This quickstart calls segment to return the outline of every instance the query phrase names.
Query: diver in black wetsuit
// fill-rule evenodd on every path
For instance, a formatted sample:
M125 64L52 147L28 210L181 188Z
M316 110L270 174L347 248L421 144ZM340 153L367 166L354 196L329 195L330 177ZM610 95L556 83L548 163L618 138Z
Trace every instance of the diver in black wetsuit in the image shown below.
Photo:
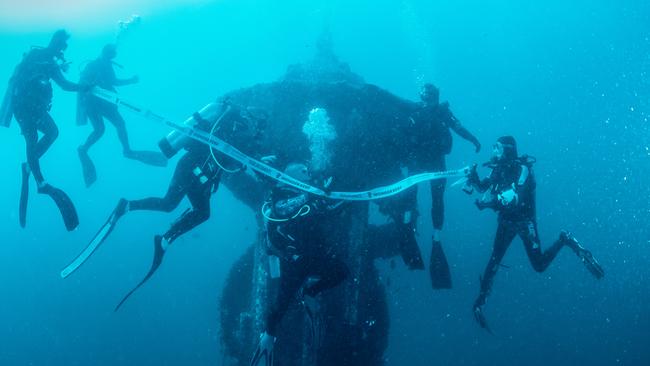
M126 158L138 160L146 164L157 166L166 166L167 160L161 152L145 151L135 151L131 149L124 119L119 112L117 105L100 99L88 93L78 93L78 104L77 125L85 125L88 118L92 125L93 130L83 145L77 149L84 169L84 176L87 187L95 182L96 176L94 166L88 155L88 151L105 133L104 119L112 123L115 128L123 150L123 154ZM136 75L128 79L120 79L116 77L113 59L117 56L116 44L107 44L103 49L100 57L88 63L81 74L80 82L92 85L115 92L115 87L137 83L139 79Z
M474 145L476 152L480 151L481 145L477 138L464 127L451 111L448 102L440 103L438 88L429 83L424 85L420 93L421 103L411 117L411 122L408 145L411 151L411 157L407 165L410 174L446 170L445 156L451 152L452 144L452 130L461 137ZM442 229L444 222L444 195L446 179L431 180L430 184L432 200L431 213L433 227L432 248L430 263L430 273L431 281L433 289L448 289L452 287L451 276L446 258L440 242L439 233ZM416 188L407 196L410 201L410 210L406 212L403 222L408 223L413 227L408 231L413 235L415 222L416 208Z
M88 87L68 81L61 72L67 71L68 64L63 56L70 36L65 30L59 30L54 33L48 46L44 48L33 47L24 57L20 64L16 67L12 80L13 89L12 104L13 114L18 122L26 143L26 149L27 163L22 164L23 180L23 193L21 199L21 225L25 226L26 194L29 173L33 174L38 186L38 192L50 195L58 206L62 213L68 230L73 230L78 225L78 219L73 205L65 193L47 183L42 174L39 160L47 152L58 136L58 129L55 122L49 114L53 95L51 80L53 80L65 91L84 91ZM42 135L39 140L39 131Z
M598 279L604 277L604 271L590 253L568 232L562 231L558 240L548 250L542 251L537 227L536 214L535 179L532 168L535 159L525 156L519 157L515 139L509 135L499 138L494 146L494 158L485 165L493 170L488 177L480 180L475 166L467 180L470 186L485 194L482 200L477 200L476 204L479 209L490 208L498 212L498 225L492 254L481 280L480 293L474 304L473 310L476 319L482 327L489 331L482 309L490 292L491 287L501 261L515 236L519 236L522 240L532 266L539 273L547 269L562 247L569 246L581 259L589 271Z
M131 200L121 199L109 220L112 227L127 212L140 210L170 212L177 208L184 197L188 198L192 207L184 212L179 219L175 221L165 233L154 237L154 255L152 267L146 276L132 291L127 294L117 306L115 310L119 309L126 299L152 276L161 263L165 252L172 243L181 236L209 219L210 215L210 198L217 190L224 167L220 164L227 159L218 152L212 151L209 146L190 138L184 146L186 153L179 160L165 197L153 197L137 200ZM196 112L193 117L197 122L196 129L212 133L238 146L248 143L255 144L255 138L258 137L257 128L264 125L264 121L258 120L252 121L256 118L250 114L242 113L225 102L223 108L228 111L233 110L232 117L222 120L217 129L213 128L215 122L205 120Z
M273 346L277 337L280 323L290 304L301 291L300 297L312 322L312 336L316 336L315 322L316 302L314 298L321 292L339 285L350 273L345 263L335 257L325 240L327 233L323 231L322 221L336 209L340 204L329 202L294 188L280 184L275 187L272 192L268 211L266 213L270 255L280 259L280 285L278 294L267 315L265 329L261 336L259 345L250 365L256 366L263 362L267 366L272 366ZM301 181L308 182L311 178L307 167L302 164L291 164L286 168L285 173ZM310 277L317 277L315 281L309 282Z

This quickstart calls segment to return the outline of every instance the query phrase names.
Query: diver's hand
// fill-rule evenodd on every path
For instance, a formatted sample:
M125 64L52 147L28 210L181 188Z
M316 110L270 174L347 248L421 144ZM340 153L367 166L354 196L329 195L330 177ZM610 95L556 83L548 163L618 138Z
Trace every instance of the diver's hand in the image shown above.
M260 341L253 357L251 361L251 366L273 366L273 351L274 345L276 338L265 332L260 335Z
M331 185L333 181L333 177L331 175L330 177L324 180L323 187L326 189L328 189Z
M514 189L510 189L505 191L498 195L498 199L501 205L505 207L511 206L512 205L516 205L518 202L518 195Z
M471 185L480 183L480 179L477 172L477 164L473 164L470 168L467 177L467 183Z
M487 208L488 208L488 206L487 204L483 202L478 199L476 199L474 203L475 203L476 207L481 211Z
M260 158L261 162L265 163L266 164L272 164L276 162L277 160L277 156L275 155L267 155L269 156L264 156Z
M473 143L475 147L475 152L478 153L479 153L481 149L481 145L479 141L477 140L476 139Z

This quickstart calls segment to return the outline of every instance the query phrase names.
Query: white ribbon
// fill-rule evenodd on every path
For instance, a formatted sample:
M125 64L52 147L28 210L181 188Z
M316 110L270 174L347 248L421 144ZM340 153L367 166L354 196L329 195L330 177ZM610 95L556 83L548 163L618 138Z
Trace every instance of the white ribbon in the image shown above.
M129 110L149 120L168 126L193 139L208 145L253 170L270 178L308 193L331 199L353 201L369 201L393 196L413 186L426 181L456 177L463 177L469 175L469 166L462 169L423 173L408 177L396 183L366 191L356 192L328 192L293 178L286 174L268 165L248 156L224 141L204 131L198 130L169 120L148 110L127 101L120 99L117 94L100 88L96 87L91 92L97 97L111 103Z

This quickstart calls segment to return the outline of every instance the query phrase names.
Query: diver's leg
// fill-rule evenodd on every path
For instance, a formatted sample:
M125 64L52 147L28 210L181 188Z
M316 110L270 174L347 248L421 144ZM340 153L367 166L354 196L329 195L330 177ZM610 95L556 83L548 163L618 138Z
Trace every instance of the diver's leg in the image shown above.
M310 274L319 276L319 279L312 285L304 289L304 294L308 296L314 297L321 292L335 287L344 281L350 274L349 270L346 264L340 260L335 258L317 258L313 261L315 265L310 267Z
M433 229L437 232L442 230L444 223L444 219L445 215L444 210L444 195L446 183L446 179L438 179L430 182L431 189L432 205L431 210L431 214Z
M151 197L143 199L129 201L128 207L128 211L143 210L169 212L173 211L180 203L185 195L184 189L172 181L165 196L163 197Z
M101 114L94 110L89 110L87 114L89 120L93 129L92 131L84 143L78 148L83 152L87 152L91 146L95 144L103 135L105 131L105 125Z
M44 179L40 167L39 157L37 151L38 137L38 133L36 127L27 127L30 122L25 121L21 121L22 134L23 134L25 141L26 155L26 159L30 170L34 176L36 181L40 186Z
M84 181L87 187L91 186L96 181L97 177L96 167L88 154L88 150L103 136L105 129L103 118L101 113L95 105L89 106L86 114L87 118L91 122L92 130L90 134L87 138L84 144L80 145L77 150L81 165Z
M42 157L45 153L51 146L58 137L59 133L58 128L49 113L43 113L37 125L37 129L44 135L39 139L36 149L36 151L38 158Z
M446 183L446 179L431 180L430 182L432 204L431 211L432 224L434 231L434 236L443 228L445 215L444 198ZM432 165L432 169L435 171L442 171L446 170L446 165L445 156L441 154Z
M510 222L499 222L495 238L493 250L489 261L481 278L481 284L480 293L475 302L475 306L480 306L484 305L492 287L493 280L498 270L500 263L504 256L509 246L516 235L516 231L515 224Z
M162 237L167 241L166 245L170 245L176 239L209 219L210 215L210 207L211 187L208 187L208 184L201 184L197 179L193 185L188 190L187 195L192 205L192 208L184 213L177 221L173 223L171 227Z
M119 140L123 149L123 156L129 159L137 160L148 165L163 167L167 166L167 158L160 151L133 150L130 145L125 121L119 112L116 106L107 106L105 109L106 118L115 126Z
M444 222L444 195L446 180L434 180L430 182L432 204L431 205L431 214L433 230L429 272L432 286L433 289L448 289L452 288L452 281L450 268L440 240L440 235ZM445 170L445 155L441 155L430 165L430 169L437 171Z
M396 209L391 210L391 216L396 225L398 238L399 248L400 253L405 264L412 270L420 270L424 269L424 264L420 250L416 238L416 226L418 213L417 208L417 187L414 187L403 194L403 197L396 199L395 202Z
M26 154L28 165L36 180L39 186L43 186L44 178L41 171L40 162L40 158L47 150L58 136L58 130L54 122L47 112L43 112L39 114L31 113L20 113L16 115L26 142ZM39 130L43 133L43 137L39 141L38 134Z
M281 276L279 290L276 298L271 306L266 318L266 332L273 336L277 336L278 327L292 300L294 300L296 294L306 279L305 271L306 263L303 257L295 261L288 261L283 259L281 262Z
M132 151L130 145L125 121L119 112L116 106L111 106L106 108L106 117L113 125L116 129L118 137L122 146L124 155L128 157L127 155L131 154Z
M532 220L530 221L520 223L520 227L518 229L518 233L522 240L531 264L535 271L540 272L545 271L557 255L560 250L564 245L563 241L559 239L549 248L546 251L542 252L540 239L539 238L536 221Z
M129 201L128 207L128 211L137 210L145 210L169 212L173 211L179 205L186 193L186 187L191 181L193 179L190 167L191 165L191 161L186 153L179 161L165 196L161 198L157 197L153 197L137 200Z
M490 292L494 278L497 272L501 261L514 237L516 236L517 230L514 223L499 221L492 254L483 275L480 280L480 292L473 306L473 312L475 319L481 327L491 332L482 308L485 304Z

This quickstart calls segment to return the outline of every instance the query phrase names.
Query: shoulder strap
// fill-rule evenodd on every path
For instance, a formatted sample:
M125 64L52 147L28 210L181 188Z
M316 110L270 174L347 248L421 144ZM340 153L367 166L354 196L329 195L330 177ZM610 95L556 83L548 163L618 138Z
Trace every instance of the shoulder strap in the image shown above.
M518 180L517 183L518 186L521 186L525 184L528 178L530 171L529 172L529 167L523 164L521 166L521 172Z

